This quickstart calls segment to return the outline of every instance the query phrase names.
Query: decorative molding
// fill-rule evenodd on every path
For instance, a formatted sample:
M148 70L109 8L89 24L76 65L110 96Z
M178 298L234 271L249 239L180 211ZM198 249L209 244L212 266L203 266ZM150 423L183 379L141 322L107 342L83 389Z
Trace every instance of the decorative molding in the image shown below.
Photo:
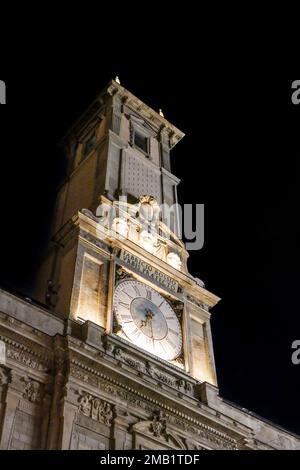
M236 440L224 434L209 426L199 422L195 425L193 424L191 425L179 418L169 415L168 418L170 422L176 426L178 426L186 432L192 435L196 436L196 438L203 440L203 439L216 446L225 450L238 450L238 445Z
M88 242L93 244L95 246L103 251L107 256L109 253L109 249L108 245L101 241L101 240L90 233L84 230L81 230L80 233L80 237ZM87 214L81 211L83 214L87 216Z
M34 347L35 353L41 357L46 357L44 353L46 349L48 352L52 345L52 338L47 334L33 326L24 323L20 320L11 316L8 314L5 315L0 313L0 318L6 322L0 324L0 330L1 334L6 335L7 340L16 341L14 342L18 343L22 340L22 345L26 347L30 350ZM39 314L40 312L39 307L28 300L28 302L24 300L25 305L29 307L29 309L37 308ZM43 343L38 342L34 339L24 334L24 332L31 334L41 339L42 338ZM52 317L52 313L46 312Z
M29 342L27 338L19 338L18 334L18 340L15 340L6 336L0 335L0 340L4 341L8 345L6 353L7 357L22 363L32 368L36 369L40 371L48 372L51 368L52 362L51 358L52 354L50 351L48 356L41 352L41 348L33 342ZM17 336L17 334L13 332L10 332L12 335Z
M43 363L36 360L29 356L29 355L17 350L13 349L14 348L9 348L7 351L7 358L14 360L23 364L30 368L35 369L42 372L47 372L49 371L49 367Z

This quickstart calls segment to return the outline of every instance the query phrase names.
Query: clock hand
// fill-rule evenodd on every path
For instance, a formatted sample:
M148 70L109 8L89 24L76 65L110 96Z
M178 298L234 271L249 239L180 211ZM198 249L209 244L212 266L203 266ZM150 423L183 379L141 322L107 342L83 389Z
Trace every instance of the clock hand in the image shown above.
M152 317L150 320L151 333L152 335L153 348L155 348L154 337L153 330Z
M146 309L145 320L141 320L141 327L146 326L147 326L149 321L151 321L154 316L153 312L149 309Z

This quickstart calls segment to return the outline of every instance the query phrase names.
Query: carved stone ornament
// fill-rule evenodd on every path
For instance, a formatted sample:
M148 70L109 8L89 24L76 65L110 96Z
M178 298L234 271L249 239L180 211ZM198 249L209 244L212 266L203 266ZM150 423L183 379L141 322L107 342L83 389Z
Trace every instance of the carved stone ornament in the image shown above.
M112 405L104 401L85 392L80 395L79 400L79 410L86 416L94 420L109 426L113 418L113 409Z
M130 356L124 353L120 348L116 348L114 351L114 355L116 359L121 361L138 371L146 373L145 366L145 364L141 361L136 360Z
M159 437L163 436L167 437L168 434L167 429L167 422L165 414L163 411L160 410L156 412L155 411L152 421L150 425L150 432L152 432L155 437Z
M42 392L41 385L39 382L32 380L24 379L26 385L24 390L23 397L33 403L38 404L41 402L42 398Z
M116 268L115 281L116 283L122 280L127 279L133 279L132 275L131 275L125 270L120 266L117 265Z
M157 224L159 220L160 208L156 200L153 196L148 195L144 195L139 198L138 211L137 216L140 220L142 224L150 225L153 226Z

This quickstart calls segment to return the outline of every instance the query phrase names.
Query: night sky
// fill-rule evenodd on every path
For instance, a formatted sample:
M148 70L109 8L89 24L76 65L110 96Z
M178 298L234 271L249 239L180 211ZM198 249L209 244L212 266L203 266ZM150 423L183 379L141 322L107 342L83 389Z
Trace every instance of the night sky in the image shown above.
M0 282L2 286L30 295L38 262L46 245L58 183L64 175L65 165L58 144L62 136L111 78L119 75L122 85L156 110L162 108L166 118L187 134L172 152L172 172L180 178L179 196L181 203L205 203L205 244L202 250L190 253L189 268L191 273L205 282L207 288L223 299L211 313L215 355L220 392L223 397L292 431L300 433L299 387L300 367L291 363L292 341L300 339L299 290L299 191L300 107L291 103L291 84L297 77L282 79L250 66L246 74L236 60L226 61L226 66L212 68L200 54L192 59L182 51L173 57L167 46L160 52L149 45L143 56L135 54L128 44L123 53L119 47L112 46L102 34L93 33L93 43L73 31L72 35L43 44L43 53L34 42L22 46L3 57L0 76L7 83L7 105L0 108L1 202L1 249Z

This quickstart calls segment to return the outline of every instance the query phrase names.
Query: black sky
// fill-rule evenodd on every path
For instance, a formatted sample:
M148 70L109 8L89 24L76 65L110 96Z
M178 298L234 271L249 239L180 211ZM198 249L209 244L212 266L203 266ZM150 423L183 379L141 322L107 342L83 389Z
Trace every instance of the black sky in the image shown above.
M111 78L119 75L123 86L155 109L162 108L166 118L187 134L173 151L173 172L182 180L179 191L180 202L205 204L205 245L201 251L191 253L189 265L192 274L204 280L207 288L223 298L213 311L212 320L215 355L221 396L300 434L299 385L300 367L291 364L291 342L300 338L299 301L299 186L300 108L291 104L291 84L298 76L284 79L252 66L251 71L241 68L238 55L213 68L202 55L200 48L190 49L189 43L177 56L171 48L172 36L168 36L168 45L159 49L150 44L134 51L132 44L136 36L127 36L123 43L109 43L109 37L94 29L88 37L82 32L79 37L74 28L70 34L50 40L35 36L7 51L0 66L0 78L7 83L7 105L0 107L1 200L2 204L0 284L30 295L37 264L47 241L57 184L64 175L64 161L57 144L67 129ZM41 40L42 48L36 45Z

